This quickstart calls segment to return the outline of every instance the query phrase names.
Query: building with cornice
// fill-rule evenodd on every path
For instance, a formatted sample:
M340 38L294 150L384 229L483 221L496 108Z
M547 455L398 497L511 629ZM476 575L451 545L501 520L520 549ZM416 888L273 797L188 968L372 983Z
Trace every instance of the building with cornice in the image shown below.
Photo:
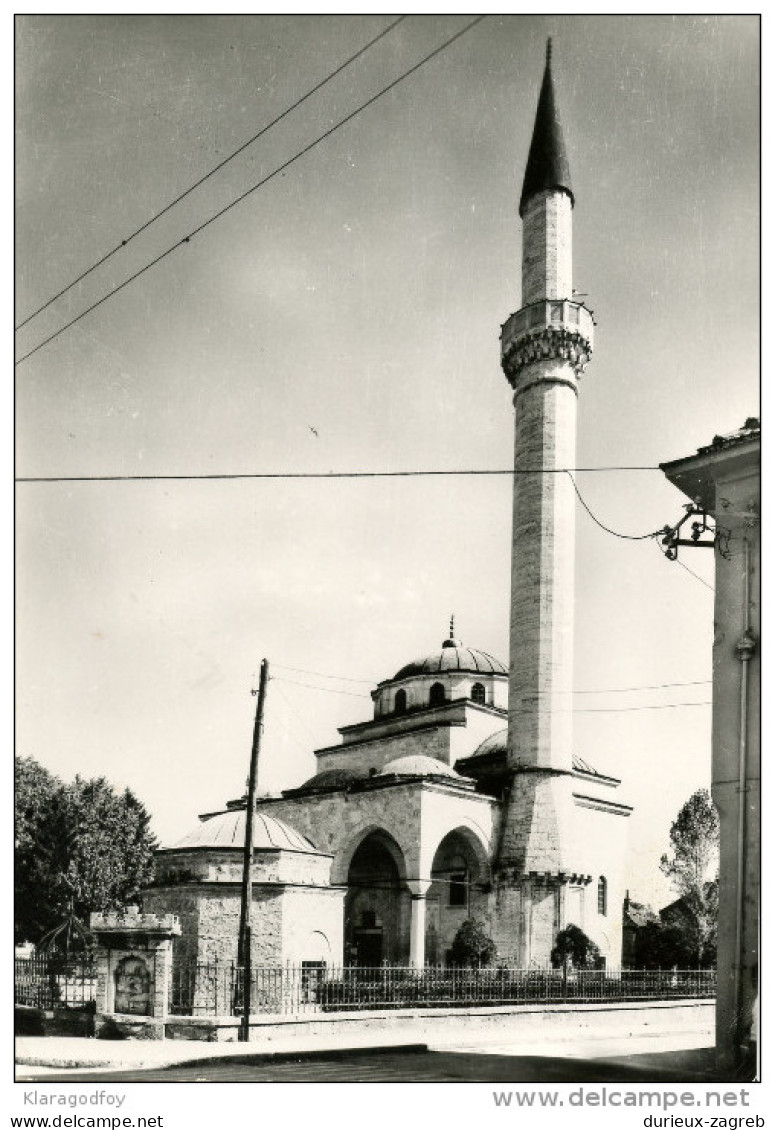
M481 919L496 943L500 960L524 967L547 964L559 930L576 924L596 943L609 966L620 965L625 839L630 807L619 798L619 780L603 775L574 755L572 728L574 585L574 483L561 469L575 466L576 416L579 380L592 353L594 322L588 307L574 298L572 279L573 188L556 100L549 47L519 206L523 226L522 305L501 327L502 367L514 393L515 423L510 657L508 665L456 639L453 626L440 648L407 664L372 690L373 717L341 729L341 744L316 751L317 773L301 786L260 801L254 844L253 960L414 965L445 962L459 926L469 917ZM172 911L181 917L180 951L204 960L236 957L245 797L201 818L199 827L181 842L158 853L156 883L144 899L146 909Z

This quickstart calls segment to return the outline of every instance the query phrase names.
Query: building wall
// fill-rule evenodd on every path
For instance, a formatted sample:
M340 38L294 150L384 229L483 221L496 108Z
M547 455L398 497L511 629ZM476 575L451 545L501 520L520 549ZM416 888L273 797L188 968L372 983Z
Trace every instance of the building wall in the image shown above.
M143 895L144 912L173 913L181 919L181 934L174 944L173 965L180 965L195 961L203 963L222 962L236 962L241 900L241 890L238 884L209 885L201 884L188 884L178 886L149 888ZM252 955L255 964L275 964L283 961L282 942L283 887L253 887L252 934Z
M441 726L414 732L410 731L380 738L367 743L344 745L335 749L316 752L318 773L331 769L352 770L366 777L371 769L380 770L391 761L403 756L422 755L438 759L446 764L450 764L450 726Z
M761 629L760 428L746 424L741 432L714 442L693 456L661 465L668 479L691 499L699 502L715 519L715 591L713 661L712 791L720 822L717 1025L717 1052L720 1069L731 1072L740 1063L749 1033L758 986L758 960L760 881L760 706L761 694L759 645Z
M429 706L430 687L439 681L443 684L449 700L466 698L470 699L473 686L478 683L485 688L485 705L505 708L507 704L508 685L506 675L496 676L487 673L447 672L443 671L427 675L412 676L402 680L393 682L378 691L375 701L375 718L391 715L395 709L395 696L401 688L406 692L408 710Z
M242 882L243 852L241 848L198 848L186 850L163 849L155 854L154 867L156 879L160 882L168 881L174 884L187 881L225 883ZM328 886L332 859L325 855L285 850L267 851L255 850L252 877L254 882L286 883L302 883L315 886Z
M282 903L282 945L283 960L296 964L308 961L323 961L328 964L341 965L343 958L343 905L345 892L341 889L288 888L284 892Z
M582 922L572 917L572 907L566 905L565 924L575 921L599 947L609 967L619 967L622 963L622 908L626 891L625 873L629 816L590 808L577 799L575 814L580 851L579 856L580 869L591 877L591 883L584 889ZM606 914L598 913L598 884L601 877L606 879Z
M737 647L742 639L746 622L745 595L748 590L748 626L758 646L761 630L760 607L760 528L757 517L760 487L757 464L736 469L737 475L729 478L721 468L717 482L716 525L730 532L725 556L716 551L715 633L713 651L713 738L712 795L720 817L720 887L719 900L717 1028L720 1063L725 1068L737 1061L739 1045L747 1035L757 986L760 883L760 653L757 645L748 663L747 697L743 703L743 667ZM742 761L744 778L743 809L741 814L739 782ZM742 952L738 963L737 931L741 934Z
M499 802L473 792L459 792L419 780L351 794L340 792L263 801L260 808L286 822L308 837L319 850L334 855L331 877L334 885L346 883L349 862L358 843L370 830L385 829L395 841L403 857L404 875L410 878L429 877L434 853L443 836L458 826L470 828L473 836L491 849Z

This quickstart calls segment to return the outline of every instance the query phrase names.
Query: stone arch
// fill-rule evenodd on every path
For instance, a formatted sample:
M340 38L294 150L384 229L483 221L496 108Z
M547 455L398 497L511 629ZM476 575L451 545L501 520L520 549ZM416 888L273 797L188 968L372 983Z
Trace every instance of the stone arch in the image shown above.
M428 928L426 932L426 960L431 964L448 964L452 957L452 948L456 934L466 920L472 918L488 922L490 909L490 866L487 839L473 821L462 821L458 818L439 828L433 838L433 855L429 863L431 883L428 893Z
M445 839L453 833L458 833L470 849L476 861L481 883L489 883L491 879L490 840L479 824L471 818L459 814L438 829L432 839L423 845L422 873L429 872L439 847Z
M394 837L381 826L370 824L351 837L344 853L337 859L341 875L347 867L345 881L347 888L344 904L344 955L346 964L366 968L380 967L386 961L396 964L406 964L409 942L409 924L411 901L407 880L404 852Z
M375 835L393 858L402 881L406 880L406 850L387 829L373 822L369 822L362 825L354 831L336 854L332 863L331 878L332 885L341 886L347 885L349 869L356 851L368 837Z

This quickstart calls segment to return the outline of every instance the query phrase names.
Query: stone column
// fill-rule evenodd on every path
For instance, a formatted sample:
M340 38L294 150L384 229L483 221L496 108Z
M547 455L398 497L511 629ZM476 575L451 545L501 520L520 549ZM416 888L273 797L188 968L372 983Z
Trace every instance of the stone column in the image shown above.
M431 880L418 880L406 880L411 896L410 945L410 965L418 969L424 968L425 962L425 948L427 893L431 885Z

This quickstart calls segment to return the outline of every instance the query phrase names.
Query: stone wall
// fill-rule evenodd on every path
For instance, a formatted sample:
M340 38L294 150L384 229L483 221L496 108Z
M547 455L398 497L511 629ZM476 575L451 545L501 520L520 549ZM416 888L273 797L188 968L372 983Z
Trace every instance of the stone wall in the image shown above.
M238 884L209 885L203 884L190 884L171 887L154 887L144 892L143 905L150 910L164 909L178 915L181 923L181 935L174 945L173 962L178 965L194 961L209 963L217 961L227 963L236 962L241 900L241 890ZM282 947L282 887L254 887L252 907L252 955L255 964L275 964L284 961Z
M243 853L241 848L196 848L187 850L163 849L156 854L154 862L156 881L170 885L185 881L238 883L242 882ZM254 853L252 878L254 882L287 883L302 883L314 886L328 886L332 859L328 856L297 851L255 849Z
M572 204L568 195L563 192L548 190L530 196L523 217L522 306L545 298L572 298Z
M352 770L366 777L372 769L379 771L391 761L404 756L423 755L440 760L446 764L450 764L450 729L448 725L433 727L429 725L427 729L418 730L384 736L377 740L350 744L317 752L317 773L330 769Z

